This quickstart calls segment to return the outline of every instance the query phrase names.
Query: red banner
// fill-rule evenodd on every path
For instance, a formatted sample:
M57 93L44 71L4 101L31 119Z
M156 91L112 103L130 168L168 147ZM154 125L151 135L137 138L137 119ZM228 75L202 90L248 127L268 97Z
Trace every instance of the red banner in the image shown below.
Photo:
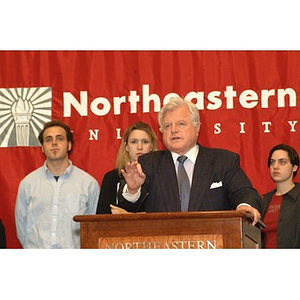
M68 124L74 132L75 143L70 157L74 164L88 172L98 180L100 185L104 174L114 167L115 158L122 134L126 127L139 120L150 123L160 138L157 120L157 113L163 104L175 94L195 103L200 111L201 127L199 142L206 146L223 148L239 153L241 157L241 164L257 190L262 194L274 187L269 175L267 160L269 149L278 143L287 143L299 150L299 113L298 94L300 94L300 52L296 51L0 51L0 159L1 167L0 184L1 188L0 217L6 228L8 248L19 248L20 245L16 237L14 215L15 202L19 182L23 177L43 163L45 159L36 140L37 133L45 122L50 119L60 119ZM160 148L164 147L160 139Z

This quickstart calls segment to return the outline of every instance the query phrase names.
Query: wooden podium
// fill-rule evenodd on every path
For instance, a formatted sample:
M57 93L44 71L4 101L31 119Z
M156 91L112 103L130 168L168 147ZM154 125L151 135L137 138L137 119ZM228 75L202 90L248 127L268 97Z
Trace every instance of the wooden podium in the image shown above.
M184 212L121 214L117 215L92 215L74 216L73 220L80 223L81 248L90 249L94 248L109 249L228 249L251 248L260 248L261 244L261 229L264 225L262 222L252 227L249 214L244 211L208 211L204 212Z

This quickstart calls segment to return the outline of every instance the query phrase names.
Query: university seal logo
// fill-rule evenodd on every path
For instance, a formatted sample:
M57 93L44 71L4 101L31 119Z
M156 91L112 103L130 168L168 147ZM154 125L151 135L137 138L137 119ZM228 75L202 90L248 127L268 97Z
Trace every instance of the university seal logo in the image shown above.
M38 135L45 123L51 121L52 87L33 87L31 88L0 88L0 147L21 146L39 146Z

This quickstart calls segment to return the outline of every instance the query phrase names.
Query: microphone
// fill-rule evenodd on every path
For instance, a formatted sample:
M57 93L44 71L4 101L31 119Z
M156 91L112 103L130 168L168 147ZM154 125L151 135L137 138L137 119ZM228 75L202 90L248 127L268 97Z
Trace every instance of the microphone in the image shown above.
M137 213L141 206L147 198L149 196L149 192L148 191L142 199L137 209L136 209L135 213Z

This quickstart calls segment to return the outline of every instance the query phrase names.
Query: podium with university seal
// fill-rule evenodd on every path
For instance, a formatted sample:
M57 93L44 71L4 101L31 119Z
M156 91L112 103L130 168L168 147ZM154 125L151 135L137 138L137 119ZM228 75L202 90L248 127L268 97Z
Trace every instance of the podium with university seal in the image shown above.
M106 215L80 215L74 216L73 220L80 223L81 248L86 249L196 249L240 249L244 248L253 249L257 249L261 247L261 229L264 228L264 223L260 222L253 226L250 214L244 211L207 211L203 212L180 212L158 213L145 213Z

